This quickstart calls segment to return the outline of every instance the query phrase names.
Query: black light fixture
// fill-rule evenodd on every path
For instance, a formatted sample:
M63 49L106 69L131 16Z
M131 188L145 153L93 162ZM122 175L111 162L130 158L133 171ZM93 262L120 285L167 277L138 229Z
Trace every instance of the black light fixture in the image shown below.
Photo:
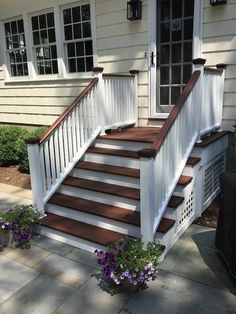
M212 6L219 6L217 5L227 4L227 0L210 0L211 7Z
M131 21L138 20L140 20L142 17L142 2L139 0L131 0L127 2L127 19Z

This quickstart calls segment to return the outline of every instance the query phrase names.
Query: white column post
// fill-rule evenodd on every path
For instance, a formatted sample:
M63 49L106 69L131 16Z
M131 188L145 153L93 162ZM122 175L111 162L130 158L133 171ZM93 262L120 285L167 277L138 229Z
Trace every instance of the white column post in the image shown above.
M154 218L155 206L155 195L154 174L154 170L153 166L154 160L155 150L149 149L144 149L139 151L140 161L140 208L141 230L141 234L144 245L146 247L149 241L153 241L154 236L153 229L155 216Z
M198 119L199 126L198 129L199 130L198 133L197 143L200 143L201 141L201 124L203 111L204 101L204 65L206 61L207 60L200 58L198 58L193 60L194 70L198 70L201 71L201 74L199 78L199 91L197 94L198 97L197 98L193 103L195 106L199 106L199 113L198 117L194 117L194 119Z
M222 132L223 130L222 125L223 113L224 97L224 90L225 76L225 72L227 65L228 64L221 63L216 65L216 68L223 71L222 74L220 89L221 93L220 95L221 99L220 100L221 106L219 114L218 112L219 116L219 117L221 121L220 129L218 129L218 132Z
M134 112L134 116L136 123L135 121L135 126L138 126L138 103L139 105L138 98L138 94L139 86L138 88L139 80L139 71L137 70L130 70L130 74L135 76L134 83L134 99L135 97L134 104L134 109L133 107Z
M26 142L28 146L28 152L29 160L30 172L31 184L32 192L33 204L42 215L44 215L44 205L43 200L44 196L43 181L43 175L41 165L40 157L39 142L39 138L30 138L26 140Z
M102 71L103 73L104 68L100 67L94 67L92 70L94 74L94 76L98 78L98 85L96 103L96 110L97 114L98 124L101 128L101 135L105 135L106 119L105 101L104 90L104 83L103 76Z

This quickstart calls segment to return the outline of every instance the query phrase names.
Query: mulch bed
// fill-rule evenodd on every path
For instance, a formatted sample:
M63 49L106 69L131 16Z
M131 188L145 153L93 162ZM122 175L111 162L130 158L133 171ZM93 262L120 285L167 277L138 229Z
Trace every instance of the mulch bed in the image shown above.
M21 173L19 170L19 166L12 166L8 167L0 167L0 183L8 184L26 189L31 189L30 179L30 175L26 173ZM220 203L220 197L219 197L215 199L215 200L207 209L203 214L202 217L198 218L194 223L204 226L215 228L217 227L217 222L219 213Z

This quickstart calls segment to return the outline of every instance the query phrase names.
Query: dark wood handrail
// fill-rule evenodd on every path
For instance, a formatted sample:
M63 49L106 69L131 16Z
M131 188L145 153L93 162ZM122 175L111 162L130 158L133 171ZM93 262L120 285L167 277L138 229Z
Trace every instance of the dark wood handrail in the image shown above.
M103 77L128 77L131 78L136 76L133 74L118 74L114 73L108 74L110 73L105 73L104 72Z
M204 73L206 73L220 75L223 73L223 69L222 68L216 69L208 67L204 67Z
M47 138L58 126L65 118L74 108L82 99L92 88L98 81L98 78L94 78L85 89L81 92L79 96L74 99L74 100L64 111L58 118L48 129L43 135L40 139L40 144L44 142Z
M164 124L160 131L157 138L153 143L150 149L144 149L139 151L138 153L140 157L144 157L149 158L156 156L156 155L160 149L174 122L178 116L184 104L194 87L201 73L202 72L198 70L193 73L191 77L180 96L179 97L175 105Z

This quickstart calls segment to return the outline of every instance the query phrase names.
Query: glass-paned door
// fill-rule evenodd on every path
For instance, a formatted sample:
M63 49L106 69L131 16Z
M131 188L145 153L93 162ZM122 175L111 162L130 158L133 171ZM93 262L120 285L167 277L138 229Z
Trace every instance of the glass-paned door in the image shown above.
M190 77L192 72L192 57L193 33L194 0L159 0L157 8L157 48L159 61L157 67L157 82L159 82L157 89L157 106L160 106L158 111L165 112L169 112L174 104L175 104L179 96Z

